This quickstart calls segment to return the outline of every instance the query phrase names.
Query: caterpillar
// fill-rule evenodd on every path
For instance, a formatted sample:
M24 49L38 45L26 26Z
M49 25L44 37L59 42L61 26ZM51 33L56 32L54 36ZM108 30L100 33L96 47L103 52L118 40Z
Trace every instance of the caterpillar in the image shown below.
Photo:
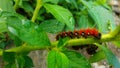
M71 39L76 38L82 38L80 37L84 38L93 37L97 39L101 39L101 34L97 29L93 28L86 28L88 29L74 30L72 33L71 31L59 33L56 37L56 40L60 40L58 39L68 37ZM78 50L79 48L83 49L81 48L86 48L87 53L91 55L95 53L96 53L96 51L98 47L96 45L92 44L86 44L88 45L77 46L73 46L71 47L75 50Z
M97 29L93 28L86 28L88 29L75 30L73 32L69 31L70 32L64 32L60 33L56 36L56 40L60 40L58 39L68 37L72 39L75 38L80 38L81 37L86 38L91 36L96 38L99 39L101 38L101 34Z

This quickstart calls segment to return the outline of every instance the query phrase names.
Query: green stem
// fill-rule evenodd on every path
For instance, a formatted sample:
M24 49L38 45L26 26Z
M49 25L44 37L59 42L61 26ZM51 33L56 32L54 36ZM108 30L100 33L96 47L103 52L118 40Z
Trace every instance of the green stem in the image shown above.
M101 39L100 40L95 38L89 38L85 39L85 38L76 39L72 39L67 42L67 46L79 46L85 44L89 44L103 42L116 41L120 40L120 34L119 36L120 30L120 25L118 26L117 27L114 31L110 32L112 33L102 35ZM13 52L18 53L29 52L30 51L42 49L51 48L55 47L58 43L58 41L56 41L52 43L51 42L51 46L44 47L36 46L31 46L25 45L18 47L12 48L4 51L9 52ZM3 52L1 49L0 52L0 56L1 56Z
M18 3L19 5L20 0L15 0L14 10L15 8L15 11L18 7Z
M102 35L102 36L100 40L95 38L89 38L85 39L85 38L76 39L72 39L68 41L67 46L79 46L85 44L89 44L101 42L106 42L114 40L112 36L109 34L106 34ZM52 43L52 46L56 46L58 42L57 40L56 42Z
M118 25L115 30L110 33L111 36L116 38L116 37L120 32L120 25Z
M3 50L0 50L0 57L3 53Z
M39 11L42 6L42 0L37 0L37 4L32 17L31 21L34 22L35 22L36 19Z

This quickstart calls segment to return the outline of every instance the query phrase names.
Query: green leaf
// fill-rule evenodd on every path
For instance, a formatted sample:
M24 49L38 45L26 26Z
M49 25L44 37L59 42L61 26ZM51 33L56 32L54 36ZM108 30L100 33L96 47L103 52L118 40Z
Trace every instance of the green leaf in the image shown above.
M6 40L6 35L3 33L1 33L0 36L0 49L4 49L6 45L7 42L5 42Z
M57 52L56 55L57 64L58 68L69 68L70 64L69 66L69 60L67 56L63 53L61 52Z
M96 44L98 46L104 51L106 57L109 64L110 65L111 65L115 68L120 68L120 63L117 57L113 54L111 50L107 48L102 45Z
M17 37L15 35L13 41L14 39L14 43L16 47L21 46L23 42Z
M43 4L44 3L48 2L56 4L60 1L58 0L43 0Z
M3 52L3 59L8 62L12 63L15 62L15 53L13 52Z
M78 9L77 2L76 0L67 0L65 1L71 4L77 9Z
M0 0L0 11L3 10L1 11L6 11L14 13L15 12L13 8L13 4L12 0Z
M81 28L86 28L95 26L93 22L90 20L88 16L82 15L81 15L78 22L78 27Z
M4 19L6 22L7 20L6 21L7 17L14 16L15 16L21 19L25 19L25 17L17 13L14 13L6 11L0 11L0 17Z
M16 13L14 13L6 11L0 11L0 33L3 32L4 32L8 31L7 26L7 17L13 16L17 16L18 17L21 19L25 18L24 17Z
M98 26L99 30L104 33L107 33L109 30L110 27L110 30L114 30L115 26L114 18L113 17L112 12L111 12L107 10L101 6L97 6L95 7L90 10L89 11L89 12L91 16L94 20ZM101 25L105 24L104 25L104 26ZM104 12L104 13L103 14L103 12ZM103 18L103 16L104 16L104 17Z
M57 5L45 4L44 5L44 6L56 19L62 23L65 23L70 30L74 30L74 23L75 25L74 19L72 13L68 10L62 7Z
M28 56L24 56L21 55L17 56L16 60L17 58L17 64L18 62L17 66L18 64L18 68L32 68L34 66L33 63L32 59ZM10 64L5 65L9 68L10 66ZM16 68L16 67L15 66L15 68Z
M113 11L111 6L110 6L106 3L102 5L104 7L110 11Z
M57 47L64 47L67 43L69 40L69 38L67 37L63 39L61 37L58 43Z
M53 50L49 52L47 59L48 64L48 68L57 68L55 67L60 68L69 68L69 61L67 57L66 57L64 53Z
M63 53L68 57L70 64L69 63L70 67L71 68L91 68L91 66L87 59L79 53L74 51L64 51Z
M106 58L106 57L103 51L101 50L91 56L89 59L89 62L92 63L97 62L105 58Z
M52 51L54 50L50 51L47 57L47 68L56 68L56 51Z
M107 0L96 0L96 3L101 4L105 4Z
M25 64L23 68L32 68L34 65L32 59L28 56L23 56L25 61Z
M34 10L30 4L30 3L26 1L22 1L22 5L20 5L22 9L23 8L26 12L33 12Z
M10 39L14 40L13 41L15 46L17 47L22 45L23 43L23 41L13 34L9 32L9 35Z
M5 32L7 31L7 27L6 22L4 18L0 18L0 33Z
M0 33L3 32L4 32L8 31L7 26L7 17L12 16L16 16L20 18L21 19L25 18L24 17L18 14L6 11L0 11Z
M10 63L6 64L4 68L16 68L16 64L14 63Z
M52 20L47 20L41 23L40 25L41 29L42 27L44 31L52 33L57 33L62 31L65 25L62 23L61 23L58 21L54 19L50 19Z
M40 28L36 25L31 22L32 21L22 19L22 20L14 16L10 16L12 17L8 17L7 22L8 20L8 28L10 32L22 40L30 44L30 45L41 46L39 47L49 46L50 44L50 42L45 32Z
M5 46L5 42L1 41L0 42L0 49L4 49L6 45Z
M98 28L100 31L101 32L106 33L110 31L111 29L111 31L115 29L115 23L114 18L111 11L110 11L103 7L99 5L95 5L92 3L87 2L83 0L81 0L84 5L87 6L88 10L87 8L89 14L95 22L97 24ZM103 25L104 25L104 26L103 27Z
M25 60L24 60L23 56L17 56L17 61L19 68L23 68L25 64Z

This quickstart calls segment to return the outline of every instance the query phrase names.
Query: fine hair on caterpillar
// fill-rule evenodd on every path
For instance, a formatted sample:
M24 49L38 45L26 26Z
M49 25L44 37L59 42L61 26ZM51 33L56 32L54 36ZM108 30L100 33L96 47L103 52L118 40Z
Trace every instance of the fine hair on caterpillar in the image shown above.
M60 40L58 39L68 37L72 39L75 38L79 38L84 37L82 38L93 37L99 39L101 38L101 34L97 29L93 28L86 28L88 29L75 30L73 32L71 31L59 33L56 37L56 40Z

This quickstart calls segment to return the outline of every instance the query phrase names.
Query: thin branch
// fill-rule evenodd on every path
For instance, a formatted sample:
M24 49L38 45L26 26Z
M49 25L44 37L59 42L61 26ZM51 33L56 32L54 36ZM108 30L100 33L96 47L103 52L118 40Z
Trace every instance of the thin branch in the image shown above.
M18 3L19 5L20 0L15 0L14 10L15 8L15 11L18 7Z
M66 46L79 46L85 44L89 44L103 42L116 41L120 40L120 34L119 36L120 30L120 25L118 26L117 27L114 31L113 31L107 34L102 34L102 36L100 40L95 38L89 38L85 39L85 38L76 39L72 39L68 41ZM30 51L42 49L51 48L55 47L58 43L58 41L54 41L56 42L51 43L51 46L44 47L36 46L28 46L30 45L16 47L6 50L4 51L9 52L13 52L18 53L29 52ZM0 50L0 55L2 55L2 50Z
M32 17L31 21L34 22L35 22L36 19L39 11L42 6L42 0L37 0L37 4Z

